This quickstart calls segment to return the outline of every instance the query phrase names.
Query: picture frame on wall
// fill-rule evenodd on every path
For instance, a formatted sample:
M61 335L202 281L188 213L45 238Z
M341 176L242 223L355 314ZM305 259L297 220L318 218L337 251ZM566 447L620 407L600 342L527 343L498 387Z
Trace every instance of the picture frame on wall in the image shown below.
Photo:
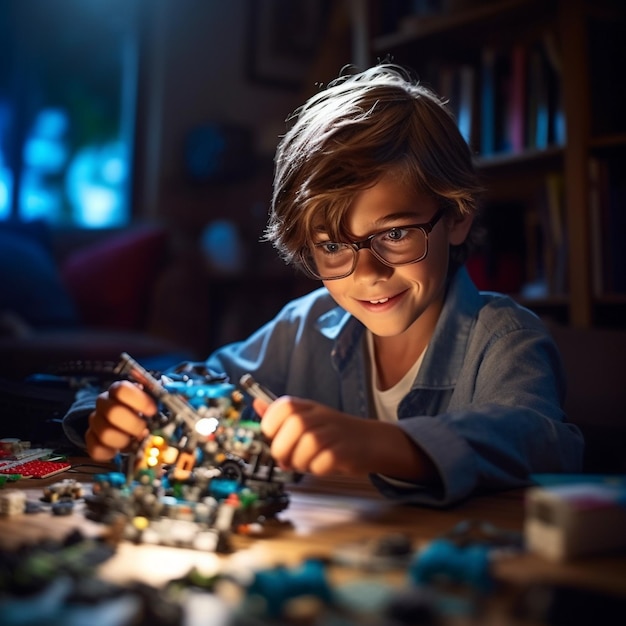
M302 86L318 46L328 11L328 3L323 0L247 0L247 74L250 81L265 86L295 90Z

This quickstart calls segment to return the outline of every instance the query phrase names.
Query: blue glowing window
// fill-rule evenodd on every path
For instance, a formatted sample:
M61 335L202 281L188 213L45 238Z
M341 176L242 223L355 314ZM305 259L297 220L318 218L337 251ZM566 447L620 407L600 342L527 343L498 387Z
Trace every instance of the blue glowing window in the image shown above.
M126 0L28 0L4 0L0 4L0 220L43 218L52 225L103 228L122 226L130 222L130 197L138 64L138 3Z

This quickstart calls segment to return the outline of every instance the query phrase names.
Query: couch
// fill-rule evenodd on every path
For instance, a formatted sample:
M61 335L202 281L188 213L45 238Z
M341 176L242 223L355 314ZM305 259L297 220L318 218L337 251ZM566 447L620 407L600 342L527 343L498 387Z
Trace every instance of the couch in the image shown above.
M68 361L93 361L116 360L123 350L138 358L163 358L166 362L191 357L190 350L165 333L154 329L167 326L155 319L155 292L169 261L168 237L165 229L156 225L138 225L123 231L101 234L91 244L60 245L60 234L51 232L44 222L0 222L0 377L18 380L33 373L49 371Z

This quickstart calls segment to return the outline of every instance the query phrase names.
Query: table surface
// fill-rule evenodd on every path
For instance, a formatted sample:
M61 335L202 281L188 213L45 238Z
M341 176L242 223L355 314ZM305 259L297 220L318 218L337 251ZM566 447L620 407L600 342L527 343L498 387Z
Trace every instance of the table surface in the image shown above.
M277 520L267 524L259 536L233 536L233 553L224 555L160 546L137 545L122 541L113 557L101 566L99 573L105 579L122 584L137 580L157 586L184 575L194 565L207 574L241 568L254 569L280 564L297 565L306 557L331 557L340 548L349 544L370 542L390 533L404 533L410 537L416 548L452 529L458 522L472 520L485 521L503 530L522 531L524 519L524 490L512 490L490 495L479 495L453 507L443 510L397 504L384 499L367 481L338 478L315 478L306 476L300 483L289 485L290 505ZM569 584L586 589L626 595L626 553L588 557L557 564L532 553L517 553L497 559L492 567L495 577L503 586L519 588L535 583ZM70 516L53 516L48 512L0 518L0 547L5 549L47 538L63 539L72 529L79 529L89 537L103 533L103 526L85 518L79 507ZM84 461L84 466L77 465L76 473L68 472L47 479L19 481L15 486L26 491L29 499L38 500L41 496L43 486L67 478L76 478L88 484L91 474L103 470L90 461Z

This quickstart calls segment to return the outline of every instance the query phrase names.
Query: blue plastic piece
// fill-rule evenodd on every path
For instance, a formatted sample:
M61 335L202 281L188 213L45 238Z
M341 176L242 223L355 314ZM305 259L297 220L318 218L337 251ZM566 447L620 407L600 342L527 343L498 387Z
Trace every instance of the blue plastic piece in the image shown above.
M272 569L256 572L254 580L247 590L248 595L258 595L266 599L268 616L278 617L282 614L284 605L288 600L305 595L312 595L330 605L333 601L332 591L326 577L326 567L322 561L315 559L308 559L298 569L289 569L284 566L278 566Z
M97 483L108 483L114 488L121 488L125 486L127 477L124 473L120 472L109 472L105 473L99 473L94 475L93 481Z
M466 584L480 591L489 591L493 583L490 569L489 548L483 545L472 545L465 547L460 547L444 538L432 542L425 549L420 551L413 560L409 568L409 577L414 584L422 585L434 583L442 580L459 583Z
M207 404L207 400L223 398L230 398L232 394L237 388L234 384L218 382L202 383L195 381L173 381L164 384L164 388L169 392L173 394L178 394L186 397L194 408L198 408Z
M237 493L240 491L241 487L240 483L236 480L215 478L211 480L209 487L209 494L217 500L221 500L226 499L230 494Z

